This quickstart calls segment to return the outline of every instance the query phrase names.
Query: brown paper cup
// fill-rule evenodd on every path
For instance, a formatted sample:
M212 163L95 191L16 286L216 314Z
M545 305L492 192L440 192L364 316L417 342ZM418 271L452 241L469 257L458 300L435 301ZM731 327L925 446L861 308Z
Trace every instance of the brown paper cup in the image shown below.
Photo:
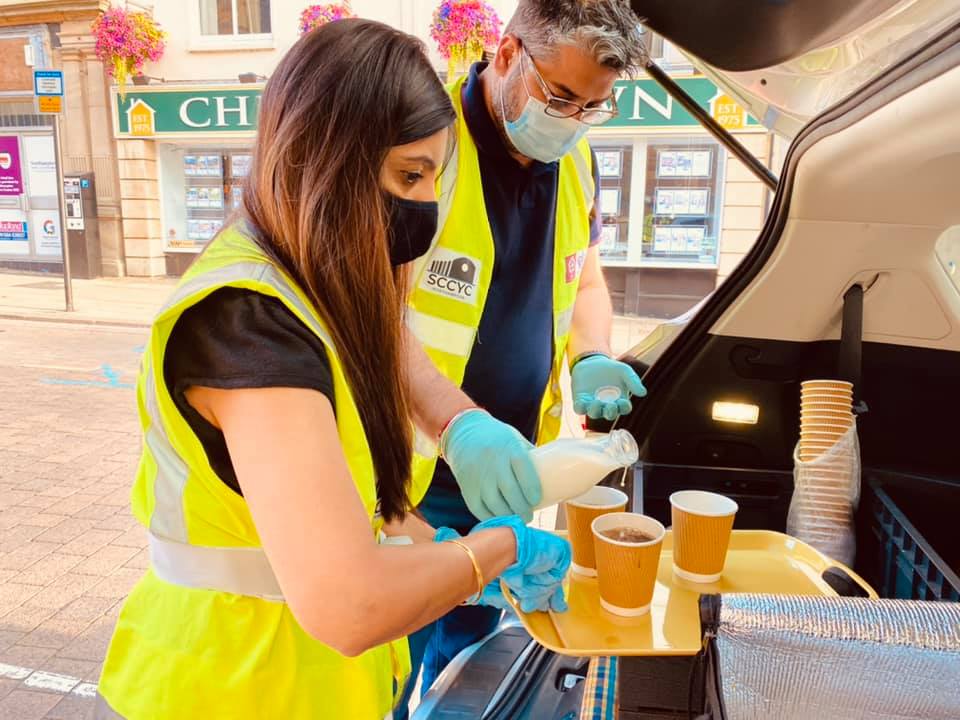
M808 427L813 427L824 424L833 424L840 425L848 430L853 424L853 419L852 415L845 417L841 414L837 414L815 413L817 414L801 414L801 428Z
M801 386L801 395L822 394L847 395L852 397L853 391L852 386L848 387L844 387L827 385L810 385L810 386Z
M808 436L811 437L816 436L822 439L843 437L850 429L850 425L841 425L822 423L818 423L814 425L801 425L800 430L800 437Z
M803 396L801 399L801 410L805 410L824 405L828 405L834 408L852 411L853 400L851 396L815 395L817 396Z
M850 428L837 425L824 425L820 424L809 428L801 428L801 440L826 441L835 442L839 440L848 433Z
M801 390L817 388L844 389L852 392L853 388L853 384L847 381L837 380L810 380L801 382Z
M801 408L801 418L808 417L813 417L836 418L844 422L853 419L853 413L851 407L847 406L832 406L812 405Z
M593 533L591 527L594 520L601 515L625 511L629 497L618 489L602 486L595 486L586 493L564 503L568 530L568 535L572 548L572 558L571 569L576 573L590 577L597 576Z
M831 416L837 416L845 421L849 418L852 419L853 414L851 405L829 404L820 403L818 404L806 405L801 407L801 419L805 417L824 415Z
M816 402L824 402L845 403L849 401L852 405L852 394L844 391L822 390L817 390L801 393L801 403L806 404Z
M805 428L801 430L801 439L825 442L834 442L841 437L847 432L847 428L819 425L809 429Z
M738 507L737 503L725 496L703 491L681 491L670 495L674 541L673 553L674 571L680 578L697 583L715 583L722 574L731 532Z
M592 528L597 564L598 583L601 607L614 614L629 617L641 616L649 612L658 573L660 555L665 529L661 523L650 517L634 513L619 512L602 515L593 521ZM652 540L642 543L621 542L607 537L601 533L620 527L631 527L653 536Z

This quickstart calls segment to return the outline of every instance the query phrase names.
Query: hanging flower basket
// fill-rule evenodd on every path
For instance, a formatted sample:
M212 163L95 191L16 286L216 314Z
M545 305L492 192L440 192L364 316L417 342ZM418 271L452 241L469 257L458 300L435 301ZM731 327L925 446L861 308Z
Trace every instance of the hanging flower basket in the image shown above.
M466 72L472 62L482 59L484 49L494 47L499 43L502 23L495 10L490 4L481 0L443 0L434 12L432 24L430 30L431 36L437 43L441 56L448 60L448 81Z
M301 36L328 23L346 18L356 17L348 1L340 3L314 4L307 7L300 13L299 30Z
M143 66L148 61L155 62L160 60L164 51L166 34L152 18L141 12L130 12L120 7L111 7L94 20L91 27L95 40L95 52L98 59L103 62L108 75L114 78L118 85L121 97L125 96L125 87L128 77L141 75Z

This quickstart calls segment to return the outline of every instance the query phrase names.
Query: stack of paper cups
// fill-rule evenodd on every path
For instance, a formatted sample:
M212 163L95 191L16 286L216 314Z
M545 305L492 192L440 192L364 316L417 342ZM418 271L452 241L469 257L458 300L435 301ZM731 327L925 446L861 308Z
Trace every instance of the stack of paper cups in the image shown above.
M800 460L806 462L815 460L831 448L846 434L853 424L852 399L853 387L851 383L837 380L812 380L801 383L801 433L799 451Z
M832 557L845 562L852 560L854 548L853 535L853 514L859 494L859 461L852 407L852 383L835 380L810 380L802 383L800 437L796 458L798 462L795 471L795 490L788 517L788 532Z

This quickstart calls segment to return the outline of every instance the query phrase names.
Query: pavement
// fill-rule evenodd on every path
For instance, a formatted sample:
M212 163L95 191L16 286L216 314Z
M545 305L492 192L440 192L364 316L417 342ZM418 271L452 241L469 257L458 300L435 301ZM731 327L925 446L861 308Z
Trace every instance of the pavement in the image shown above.
M129 513L129 493L139 454L140 441L133 386L146 333L143 329L83 326L59 323L0 320L0 605L0 720L71 720L88 714L102 661L121 602L148 564L145 534Z
M148 565L145 534L130 512L129 497L141 443L133 390L149 323L175 284L174 280L76 280L74 286L76 312L64 312L62 281L58 276L0 274L0 720L75 720L89 715L102 661L123 599ZM615 351L626 351L654 327L657 321L617 318L614 330ZM579 420L568 405L564 434L580 434ZM538 514L537 525L553 528L555 508Z
M170 278L145 279L141 278L104 278L89 280L74 279L72 283L74 299L74 311L66 312L64 287L62 276L42 273L32 274L11 273L0 269L0 318L63 322L90 325L111 325L121 327L149 327L156 312L162 305L176 284L176 279ZM625 352L642 340L660 321L652 318L618 317L614 319L612 338L613 351L618 354Z
M176 279L106 278L90 280L73 279L74 312L66 312L63 280L60 275L44 274L15 274L0 270L0 317L10 319L27 319L92 325L107 324L119 326L144 327L149 326L155 313L161 306L176 284Z

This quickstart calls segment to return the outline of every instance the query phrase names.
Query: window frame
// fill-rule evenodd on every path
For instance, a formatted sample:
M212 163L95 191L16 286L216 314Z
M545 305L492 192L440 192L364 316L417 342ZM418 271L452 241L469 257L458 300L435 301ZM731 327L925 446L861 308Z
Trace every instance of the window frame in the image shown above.
M190 0L189 9L191 29L188 50L192 52L215 51L242 49L256 49L273 50L276 46L272 29L274 25L273 10L275 4L272 0L268 0L268 16L270 21L271 33L251 33L239 34L238 29L238 0L231 0L232 24L232 34L203 34L202 29L200 4L203 0Z

